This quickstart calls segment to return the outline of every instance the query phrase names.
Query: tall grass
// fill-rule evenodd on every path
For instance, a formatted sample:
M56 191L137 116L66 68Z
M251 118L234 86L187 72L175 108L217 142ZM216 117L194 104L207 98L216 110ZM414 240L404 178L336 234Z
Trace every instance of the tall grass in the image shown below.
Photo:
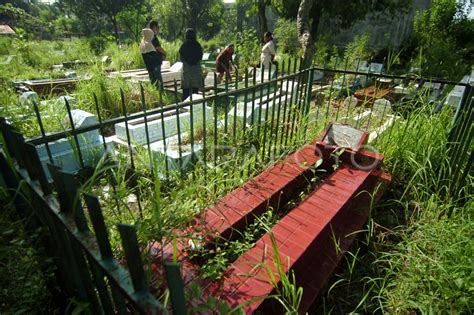
M468 203L462 204L457 194L451 194L451 187L456 184L449 180L452 171L446 149L446 142L452 116L448 110L435 115L426 104L412 111L408 118L397 123L376 142L377 149L385 155L384 166L393 176L392 184L382 201L372 212L371 217L365 230L360 232L360 237L346 258L346 263L333 278L319 302L318 312L340 311L345 312L434 313L445 313L454 314L469 313L474 307L472 288L474 281L472 270L474 252L471 214L474 207L472 195L468 196ZM467 180L467 187L474 185L472 175Z

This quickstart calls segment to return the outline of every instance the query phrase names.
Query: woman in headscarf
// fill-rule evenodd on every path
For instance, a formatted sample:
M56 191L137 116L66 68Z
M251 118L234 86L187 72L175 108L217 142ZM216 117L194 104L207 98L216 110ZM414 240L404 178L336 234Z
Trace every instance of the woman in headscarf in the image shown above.
M261 56L261 66L266 70L268 70L271 66L271 64L275 64L275 53L276 55L275 45L273 41L272 33L267 31L264 35L264 40L265 44L262 49Z
M147 71L148 71L151 83L158 87L162 87L162 82L161 69L162 57L155 47L152 42L155 36L155 34L153 30L149 28L142 29L142 39L140 45L140 51L142 55Z
M180 58L183 63L183 68L182 79L181 83L183 91L183 99L184 101L191 93L196 94L203 85L203 80L201 66L200 62L201 62L203 55L203 51L201 45L197 41L196 32L192 29L187 29L185 35L185 41L181 46L179 50Z

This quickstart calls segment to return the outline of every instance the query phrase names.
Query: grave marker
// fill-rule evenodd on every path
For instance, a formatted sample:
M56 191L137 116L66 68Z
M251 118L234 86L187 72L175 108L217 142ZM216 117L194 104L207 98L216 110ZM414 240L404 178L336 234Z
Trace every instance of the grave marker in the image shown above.
M49 148L53 158L54 164L59 166L66 172L70 172L74 173L80 170L80 164L78 157L77 149L74 142L71 137L49 143ZM84 161L84 165L94 167L96 163L102 156L104 152L104 147L103 142L98 130L93 130L78 135L78 140L80 148ZM93 114L80 110L72 110L71 112L76 129L93 125L98 123L96 118ZM47 153L46 146L43 144L36 147L39 157L48 179L52 178L47 165L50 161ZM105 138L107 150L112 150L113 146L110 140ZM69 121L68 115L64 119L65 123Z

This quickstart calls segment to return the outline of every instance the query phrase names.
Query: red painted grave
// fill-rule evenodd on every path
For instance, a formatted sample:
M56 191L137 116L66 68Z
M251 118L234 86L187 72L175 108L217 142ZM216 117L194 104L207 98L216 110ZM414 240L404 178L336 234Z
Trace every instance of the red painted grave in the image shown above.
M212 207L205 210L202 216L196 219L190 230L206 236L202 241L204 246L212 246L216 241L233 238L242 230L269 207L290 200L298 195L312 177L312 169L317 163L326 170L334 172L299 204L287 214L249 250L232 264L221 281L217 283L206 283L206 294L225 300L232 306L251 301L244 306L246 314L261 311L266 314L278 314L283 312L276 299L264 299L276 291L270 281L269 271L273 273L276 285L280 285L280 276L274 263L276 255L272 247L272 237L278 248L278 253L283 266L283 273L291 270L295 273L297 285L303 287L303 298L299 310L302 314L310 307L354 239L356 231L362 228L367 219L371 202L371 196L375 196L375 203L380 198L390 180L389 176L379 169L384 156L360 149L367 141L367 134L344 126L330 125L319 140L297 151L224 197ZM186 257L183 250L188 246L186 238L179 243L180 257L186 267L183 275L185 280L199 273L199 267L192 264ZM340 148L344 143L345 149L337 155L332 154ZM170 253L171 246L163 250ZM332 170L334 164L340 166Z

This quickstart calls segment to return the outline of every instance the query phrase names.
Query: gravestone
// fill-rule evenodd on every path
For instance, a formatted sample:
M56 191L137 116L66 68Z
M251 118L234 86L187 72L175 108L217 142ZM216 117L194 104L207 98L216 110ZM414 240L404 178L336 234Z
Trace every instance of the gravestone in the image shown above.
M370 73L380 73L378 74L382 73L383 69L383 64L379 63L371 63L369 69Z
M292 105L288 102L290 99L290 95L284 94L280 94L280 92L274 93L276 94L271 93L267 95L261 97L256 97L253 103L250 98L247 102L239 101L228 113L228 119L233 121L234 117L239 121L245 120L246 124L258 123L259 116L263 122L267 116L269 120L274 110L275 112L275 118L278 111L286 103L287 109Z
M359 150L365 139L365 132L359 130L347 125L335 124L332 123L323 139L324 143L331 145L335 145L341 147L349 148L355 151Z
M390 114L392 110L392 105L390 101L386 99L382 98L374 101L373 107L372 109L375 114L379 116Z
M357 106L359 101L355 96L349 96L345 98L344 102L344 106L347 107L353 108Z
M170 69L171 66L170 61L165 60L165 61L162 62L161 68L162 72L163 70L167 70Z
M183 70L183 63L181 62L177 62L171 66L167 71L162 71L162 73L163 83L174 82L175 80L177 81L181 81L181 77Z
M67 172L75 173L80 169L80 165L78 153L75 142L72 136L71 137L62 139L49 143L49 148L55 165L57 165ZM93 130L78 135L78 141L83 160L85 166L95 167L96 163L102 156L104 152L103 140L98 130ZM73 119L74 125L76 129L93 125L98 124L96 117L92 114L79 109L71 111ZM50 162L45 143L36 147L39 157L48 178L52 178L46 165ZM105 139L108 152L112 150L113 146L110 140ZM69 118L67 115L62 121L69 126Z
M39 104L39 98L37 93L32 91L28 92L26 92L22 93L19 100L21 105L24 106L33 106L33 103Z
M76 72L72 71L68 71L64 73L64 77L70 79L77 78L77 76Z

